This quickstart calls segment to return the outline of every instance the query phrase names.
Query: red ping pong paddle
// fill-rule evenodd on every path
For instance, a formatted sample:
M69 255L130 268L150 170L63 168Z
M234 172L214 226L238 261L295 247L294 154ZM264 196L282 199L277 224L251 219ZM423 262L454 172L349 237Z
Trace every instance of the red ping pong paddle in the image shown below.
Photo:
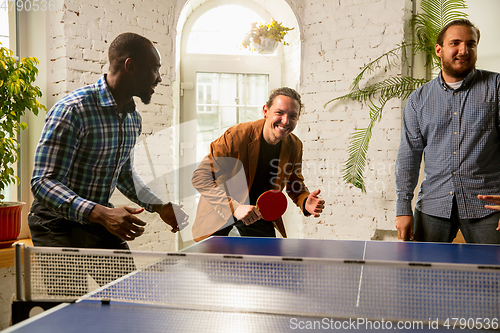
M287 208L287 200L285 196L281 191L277 190L269 190L260 195L257 201L257 206L261 213L264 220L269 221L273 221L277 219L283 215Z

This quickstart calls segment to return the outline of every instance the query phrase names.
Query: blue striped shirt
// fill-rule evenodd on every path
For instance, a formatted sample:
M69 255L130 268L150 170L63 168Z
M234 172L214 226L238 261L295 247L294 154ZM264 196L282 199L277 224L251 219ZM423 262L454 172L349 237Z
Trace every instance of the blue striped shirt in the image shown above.
M131 200L151 211L153 204L162 203L144 184L133 167L133 150L142 128L142 120L132 100L121 115L109 89L104 75L94 84L75 90L53 106L46 116L44 128L35 155L35 160L31 187L34 197L46 207L67 219L88 223L88 215L96 204L112 207L109 200L116 187Z
M450 218L452 209L453 197L457 200L459 219L481 218L493 212L484 208L485 203L477 198L478 194L500 194L500 103L499 99L500 81L500 74L476 69L464 79L461 86L455 90L448 88L440 75L411 94L406 104L403 117L403 128L396 166L396 190L397 194L396 215L412 215L411 202L418 178L422 154L424 154L425 178L421 185L417 200L416 208L423 213L437 217Z

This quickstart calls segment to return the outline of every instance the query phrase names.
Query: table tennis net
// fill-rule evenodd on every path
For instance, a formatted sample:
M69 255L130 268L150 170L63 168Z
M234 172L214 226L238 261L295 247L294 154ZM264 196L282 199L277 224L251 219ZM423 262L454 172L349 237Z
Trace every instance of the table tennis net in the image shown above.
M451 264L419 264L373 261L349 261L334 259L289 258L260 256L231 256L216 254L168 253L82 249L42 248L32 247L25 250L26 299L31 300L60 300L67 301L79 298L158 305L176 308L221 311L281 314L288 315L339 318L383 318L387 320L421 320L425 321L450 318L498 318L500 314L500 267L479 267L475 265Z

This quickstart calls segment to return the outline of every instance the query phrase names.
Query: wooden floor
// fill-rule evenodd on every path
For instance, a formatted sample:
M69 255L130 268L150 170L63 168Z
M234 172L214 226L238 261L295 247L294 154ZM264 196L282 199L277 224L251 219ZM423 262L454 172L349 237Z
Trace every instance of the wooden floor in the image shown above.
M29 246L33 246L31 239L19 239L11 245L5 248L1 248L0 251L0 268L13 267L15 264L15 243L21 243L25 244Z

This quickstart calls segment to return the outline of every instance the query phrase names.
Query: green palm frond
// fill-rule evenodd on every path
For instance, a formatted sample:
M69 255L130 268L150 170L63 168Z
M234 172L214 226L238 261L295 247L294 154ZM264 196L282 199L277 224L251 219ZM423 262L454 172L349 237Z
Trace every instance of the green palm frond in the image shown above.
M402 99L406 99L413 91L427 82L429 80L409 77L392 77L368 86L362 89L358 89L336 99L334 100L347 99L363 102L373 99L379 95L379 99L388 100L395 98Z
M437 36L442 28L449 22L456 19L468 17L461 10L467 8L464 0L422 0L420 8L422 13L413 16L410 22L410 26L415 29L415 36L413 40L399 45L365 65L361 71L356 77L351 85L349 93L326 102L325 107L332 102L348 99L367 103L370 109L370 122L367 128L357 129L350 135L350 143L348 148L349 158L344 162L343 177L344 181L352 184L366 193L366 189L363 180L363 175L366 163L366 156L375 122L381 120L383 109L388 101L395 98L403 100L408 98L413 91L427 82L428 80L409 77L391 77L374 83L361 88L359 83L380 68L390 69L406 60L406 55L424 53L426 58L425 68L433 69L440 66L440 60L435 54L435 44Z
M395 48L383 54L374 60L368 63L362 70L354 80L351 86L351 90L359 89L359 85L360 81L364 78L366 74L373 73L380 66L381 62L385 60L385 66L389 69L396 65L400 63L401 58L402 50L410 46L406 44L401 44Z
M429 81L427 79L423 79L408 77L393 77L384 80L375 84L379 93L379 101L383 104L388 101L395 98L402 99L402 100L407 99L412 92L424 84Z
M362 71L358 74L351 85L350 92L347 94L330 100L324 104L324 107L335 101L346 99L350 99L360 101L364 101L373 97L377 92L376 87L370 85L361 90L359 87L359 83L367 74L375 72L375 71L383 61L388 70L401 62L401 53L405 54L404 49L413 47L412 44L406 44L404 43L399 45L395 48L383 54L363 67Z
M426 21L432 24L433 30L437 32L436 34L449 22L453 20L462 18L466 17L466 13L460 11L467 8L465 0L422 0L421 6L422 14L418 14L415 16L423 16L428 17Z
M371 138L374 121L371 121L369 127L362 129L358 129L353 132L350 137L350 144L348 149L349 157L344 164L343 175L343 179L346 183L350 183L364 192L366 191L363 180L363 175L366 163L366 156L368 144Z
M366 155L368 150L369 142L372 136L372 130L375 123L380 117L385 103L379 106L375 105L370 99L369 103L370 113L370 122L368 128L357 129L350 135L350 143L348 148L349 158L344 163L344 167L342 171L344 181L353 185L365 193L366 190L363 179L363 175L366 164Z

